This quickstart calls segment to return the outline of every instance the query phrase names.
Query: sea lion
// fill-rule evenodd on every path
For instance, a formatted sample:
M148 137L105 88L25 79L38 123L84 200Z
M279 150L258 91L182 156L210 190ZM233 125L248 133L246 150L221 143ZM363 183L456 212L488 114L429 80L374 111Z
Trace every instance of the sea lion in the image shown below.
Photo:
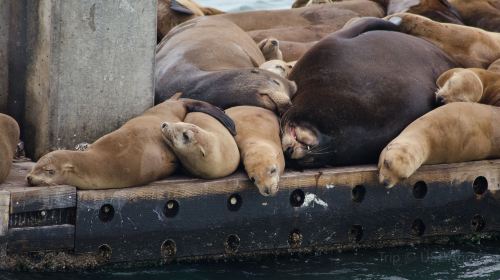
M300 167L318 167L328 165L347 165L376 163L381 150L410 123L435 107L434 94L436 90L435 82L439 74L457 65L444 52L434 45L422 39L397 32L383 31L398 29L395 25L382 19L365 18L356 21L347 27L326 37L309 50L297 63L290 74L290 78L297 82L298 91L293 100L293 106L282 116L282 147L291 164ZM311 75L311 73L321 73L321 75Z
M498 73L478 68L470 68L466 69L462 68L455 68L447 71L440 76L436 83L439 89L436 93L436 99L439 104L445 104L453 102L474 102L496 106L500 106L500 73Z
M280 175L284 173L285 163L284 156L281 147L279 124L277 116L272 112L262 108L250 106L239 106L225 110L226 114L235 122L237 134L235 139L239 149L242 162L250 180L257 186L260 193L265 196L273 196L278 192L279 186L278 186Z
M280 49L282 53L284 62L285 61L295 61L301 58L303 55L305 53L313 46L317 43L317 41L307 42L302 42L282 41L283 40L279 41L280 45Z
M13 118L9 116L4 114L0 114L0 184L6 179L10 172L12 161L16 152L17 145L19 141L20 133L19 125L17 123Z
M446 23L451 23L463 25L464 24L460 15L456 9L446 0L371 0L382 5L386 10L386 14L389 15L405 12L424 16L433 20Z
M205 101L224 109L239 105L248 105L257 106L280 112L284 111L291 105L290 98L296 91L295 83L268 71L256 68L266 61L257 45L247 34L234 24L226 20L214 17L201 17L182 24L173 29L157 47L155 77L155 102L159 103L168 98L177 91L184 91L184 97Z
M98 139L85 151L77 151L59 150L48 153L39 160L28 175L27 180L30 185L55 185L66 184L74 186L80 189L98 189L121 188L142 185L171 175L177 168L178 162L174 154L164 142L160 127L164 121L178 122L183 120L188 112L207 112L215 116L223 122L231 122L229 118L221 111L215 107L204 102L186 99L180 99L178 94L158 105L151 108L141 115L128 121L120 128Z
M450 4L454 6L460 15L466 25L481 28L488 31L496 32L500 32L500 0L448 0Z
M270 37L272 38L267 38L258 43L258 46L261 50L263 54L266 61L273 60L283 60L283 56L281 51L280 48L279 42L277 39Z
M317 41L321 39L332 32L339 30L348 20L354 17L363 17L368 16L377 17L381 17L385 16L383 8L377 3L367 0L353 0L349 1L336 2L328 5L316 5L295 9L289 9L266 11L255 11L232 13L212 16L218 18L223 18L231 21L245 31L257 42L269 37L273 37L281 41L300 42L306 42ZM293 60L285 58L286 61Z
M288 63L282 60L269 60L262 64L259 68L275 73L279 75L284 78L287 78L292 69L295 62Z
M496 72L500 73L500 59L497 60L491 64L490 65L487 69L489 71Z
M214 8L207 7L203 7L191 0L158 0L157 9L157 42L158 44L161 40L171 29L179 24L199 16L206 16L210 15L223 14L223 12Z
M427 40L437 45L464 68L487 68L491 63L500 58L500 34L498 33L485 31L479 28L437 22L422 16L406 13L400 13L385 18L399 26L401 32L419 37Z
M194 112L186 115L184 122L163 122L161 129L165 142L173 151L186 170L192 175L200 178L209 179L214 179L224 177L230 175L237 169L240 159L240 155L235 141L233 137L236 133L233 121L229 127L222 124L215 118L205 113Z
M381 153L378 165L379 171L379 182L388 187L392 187L399 182L409 177L423 164L437 164L452 163L500 157L500 128L497 123L500 118L500 108L492 106L474 103L456 102L438 108L419 118L402 131L400 135L388 144Z

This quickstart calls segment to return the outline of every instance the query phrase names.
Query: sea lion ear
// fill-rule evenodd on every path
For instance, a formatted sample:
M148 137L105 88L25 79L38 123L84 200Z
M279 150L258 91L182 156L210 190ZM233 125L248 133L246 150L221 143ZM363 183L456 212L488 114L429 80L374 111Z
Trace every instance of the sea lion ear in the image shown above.
M188 15L194 15L194 12L181 3L180 3L176 0L172 0L171 3L170 8L171 10L176 12L181 13Z
M205 157L206 155L206 153L203 147L204 146L199 145L200 151L202 155L202 157Z
M70 172L74 171L74 166L72 164L68 163L67 163L62 166L63 170L63 171Z

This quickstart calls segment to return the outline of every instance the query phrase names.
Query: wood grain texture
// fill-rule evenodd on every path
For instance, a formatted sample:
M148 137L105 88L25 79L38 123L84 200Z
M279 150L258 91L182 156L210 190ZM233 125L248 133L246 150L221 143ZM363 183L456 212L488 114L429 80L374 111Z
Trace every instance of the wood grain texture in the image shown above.
M7 234L9 223L9 212L10 198L10 194L8 191L4 191L0 190L0 237L4 236Z
M63 250L73 249L74 243L75 225L57 225L55 226L36 227L18 228L10 229L8 233L8 246L7 248L8 252L21 252L38 251Z

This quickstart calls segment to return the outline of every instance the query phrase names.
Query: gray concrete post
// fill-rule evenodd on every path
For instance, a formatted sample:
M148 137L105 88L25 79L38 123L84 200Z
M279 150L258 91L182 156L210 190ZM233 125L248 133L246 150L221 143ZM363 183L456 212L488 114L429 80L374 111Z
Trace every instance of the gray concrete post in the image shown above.
M65 148L71 149L79 142L91 142L103 135L117 128L129 119L140 114L153 105L154 99L153 83L154 75L154 57L156 42L156 0L40 0L27 2L28 62L26 82L24 137L28 155L36 159L51 150Z

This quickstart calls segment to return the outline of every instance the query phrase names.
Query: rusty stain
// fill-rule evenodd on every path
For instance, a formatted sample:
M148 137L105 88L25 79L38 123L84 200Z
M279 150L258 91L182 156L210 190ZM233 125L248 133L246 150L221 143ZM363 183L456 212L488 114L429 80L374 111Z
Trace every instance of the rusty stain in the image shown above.
M88 21L89 26L94 32L96 31L95 20L95 8L96 4L94 3L91 7L89 13L89 23Z

